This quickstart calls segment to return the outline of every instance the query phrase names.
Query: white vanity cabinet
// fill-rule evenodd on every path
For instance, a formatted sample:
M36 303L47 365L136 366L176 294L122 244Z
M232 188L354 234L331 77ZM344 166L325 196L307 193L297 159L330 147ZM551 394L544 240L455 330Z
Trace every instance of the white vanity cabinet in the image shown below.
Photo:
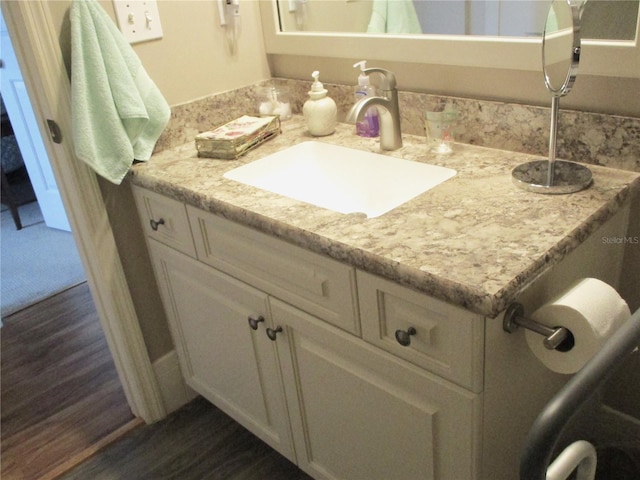
M416 362L401 346L400 354L375 342L371 325L361 329L361 308L367 315L366 323L392 317L381 302L370 298L390 289L386 282L349 266L187 205L184 211L195 248L195 259L190 250L180 253L176 244L159 238L155 229L147 229L149 248L186 383L317 479L365 480L472 479L479 477L482 410L481 373L477 377L477 356L482 357L482 318L478 326L464 327L469 318L449 324L439 304L429 311L439 312L438 323L431 328L431 346L445 357ZM149 199L157 195L135 186L134 193L143 224L149 224ZM452 353L446 352L454 332L467 328L465 343ZM459 350L470 367L447 368L446 361ZM392 293L404 302L416 293L400 287ZM413 338L415 347L425 341L425 325L415 325L420 331ZM165 198L177 212L183 204ZM415 294L428 303L427 296Z

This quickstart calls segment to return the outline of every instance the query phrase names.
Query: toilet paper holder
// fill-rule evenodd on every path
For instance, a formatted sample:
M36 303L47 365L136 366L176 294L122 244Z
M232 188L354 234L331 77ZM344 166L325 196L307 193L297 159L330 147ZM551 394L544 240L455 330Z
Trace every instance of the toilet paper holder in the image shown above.
M546 337L543 341L544 346L550 350L556 350L564 352L571 350L574 345L573 334L566 327L560 327L552 328L524 316L524 308L522 304L514 301L506 310L503 321L503 330L509 333L515 332L520 326L535 332Z

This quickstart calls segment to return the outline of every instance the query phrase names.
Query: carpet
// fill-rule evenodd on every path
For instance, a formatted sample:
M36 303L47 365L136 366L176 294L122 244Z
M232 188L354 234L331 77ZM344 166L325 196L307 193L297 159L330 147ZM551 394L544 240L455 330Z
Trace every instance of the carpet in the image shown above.
M50 228L45 225L37 201L18 207L23 226L22 230L16 230L9 211L3 207L1 214L0 245L0 313L3 318L30 305L85 281L84 271L71 233Z

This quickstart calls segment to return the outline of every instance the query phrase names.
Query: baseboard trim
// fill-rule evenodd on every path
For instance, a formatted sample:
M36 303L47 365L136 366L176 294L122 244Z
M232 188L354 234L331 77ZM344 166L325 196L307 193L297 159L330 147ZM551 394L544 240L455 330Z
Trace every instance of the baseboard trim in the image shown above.
M153 367L165 408L168 414L178 409L193 400L198 394L185 384L181 372L176 351L172 350L160 358L153 362Z

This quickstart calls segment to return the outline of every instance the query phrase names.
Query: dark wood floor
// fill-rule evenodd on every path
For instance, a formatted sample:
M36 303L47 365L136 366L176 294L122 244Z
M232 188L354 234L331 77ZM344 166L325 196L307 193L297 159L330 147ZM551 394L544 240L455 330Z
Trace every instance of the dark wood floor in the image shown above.
M61 476L60 480L84 480L88 479L103 480L127 479L146 480L311 480L307 475L225 414L202 398L198 398L160 422L133 430L123 438L109 446L74 469Z
M44 478L71 459L79 456L113 432L134 420L123 392L86 283L84 283L27 308L3 319L3 326L1 330L1 431L2 479L26 480Z
M311 478L207 401L198 398L163 421L146 426L132 415L121 387L86 284L82 284L3 319L4 326L1 330L1 431L2 480L91 479L262 480L307 480Z

